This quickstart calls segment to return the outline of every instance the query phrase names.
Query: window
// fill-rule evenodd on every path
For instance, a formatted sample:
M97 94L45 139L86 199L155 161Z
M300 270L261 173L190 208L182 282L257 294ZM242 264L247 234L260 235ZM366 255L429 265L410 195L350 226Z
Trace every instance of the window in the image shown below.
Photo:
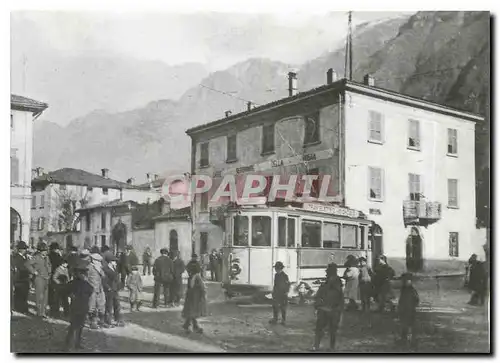
M450 232L449 235L449 256L452 257L459 257L459 236L458 232Z
M322 227L321 222L317 221L307 220L302 220L302 247L317 247L315 248L321 247L322 235L321 237Z
M252 216L252 246L256 246L269 247L271 246L271 217L267 216Z
M60 186L59 184L59 188L61 191L65 191L67 188L65 184L61 184Z
M208 203L209 199L208 196L208 192L203 192L200 197L200 210L203 211L207 211L208 209Z
M384 177L382 168L369 167L369 200L382 201L383 199L383 181Z
M16 154L16 150L12 149L11 150L11 158L10 156L11 164L11 184L18 184L19 182L19 161Z
M33 248L35 247L34 238L35 237L30 237L30 247Z
M369 139L367 140L378 143L382 143L383 141L383 118L381 113L374 111L369 111Z
M457 130L448 128L448 135L447 150L447 154L456 155L458 151L458 140Z
M94 245L97 245L98 241L98 237L96 234L94 237Z
M10 116L10 126L13 131L14 128L14 119L12 113Z
M106 237L105 235L101 235L101 247L105 246L106 244Z
M309 144L318 143L320 140L320 121L319 112L315 112L317 113L311 115L305 116L305 130L304 143L305 145Z
M448 179L448 207L453 207L458 208L458 180L456 179Z
M44 229L45 222L45 218L44 217L40 217L38 220L38 230L40 231Z
M410 200L415 201L419 201L421 197L422 190L421 189L421 184L420 175L416 174L411 174L410 172L409 177L409 186Z
M409 120L409 130L408 143L408 147L412 149L420 150L420 122L416 120Z
M232 135L227 137L227 162L234 161L238 160L237 159L237 137L236 135Z
M108 195L108 188L102 188L103 195Z
M357 226L353 225L342 224L342 248L357 248Z
M200 255L207 253L208 253L208 232L200 232Z
M323 247L326 248L339 248L341 247L340 238L340 225L336 223L324 223L323 234Z
M264 125L262 128L262 152L263 154L272 153L275 151L275 124L270 124L272 125Z
M364 226L360 226L359 230L360 236L359 241L360 239L360 249L365 249L365 228Z
M43 195L41 195L40 198L40 209L44 209L45 200L45 196Z
M235 216L234 219L234 246L248 246L249 230L249 221L247 216Z
M90 231L91 223L91 217L89 212L87 212L85 216L85 219L86 231Z
M209 164L209 144L207 141L206 143L202 143L200 146L200 167L207 167Z
M102 212L101 215L101 228L102 230L106 230L106 212Z
M36 195L34 195L32 196L31 205L31 209L35 209L36 207L36 202L37 204L36 198L37 200Z
M291 247L291 248L295 247L295 218L279 217L278 220L278 246L281 247Z

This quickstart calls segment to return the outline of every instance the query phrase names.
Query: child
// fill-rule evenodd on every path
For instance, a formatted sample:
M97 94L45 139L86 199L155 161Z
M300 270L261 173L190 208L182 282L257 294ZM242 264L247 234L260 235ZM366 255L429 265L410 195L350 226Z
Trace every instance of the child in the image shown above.
M273 318L268 322L271 324L276 324L278 320L278 312L281 311L282 325L286 325L286 309L288 301L288 294L290 286L290 282L287 274L283 272L284 267L283 262L277 261L274 267L276 272L274 280L273 293L272 291L273 303Z
M330 334L330 349L334 351L336 339L336 335L344 307L344 298L341 279L337 276L337 265L333 263L328 265L326 272L327 277L326 281L321 285L316 294L314 308L315 306L317 319L316 324L314 346L309 350L314 351L319 351L321 341L323 337L325 329L328 329Z
M192 323L194 331L200 334L204 331L200 328L196 319L199 317L206 315L206 292L205 285L201 276L201 266L196 262L191 261L187 266L188 280L185 301L182 314L185 320L183 327L186 332L190 332L189 328Z
M56 268L52 277L54 284L54 299L56 299L56 306L62 305L64 313L64 316L68 316L69 312L68 291L67 293L69 279L68 264L65 260L60 266Z
M140 294L142 291L142 279L138 270L138 266L133 266L131 270L132 272L127 278L126 285L130 293L129 297L130 301L130 308L132 313L134 305L136 306L136 310L140 312L140 307L142 303L140 299Z
M74 339L74 347L77 349L82 349L81 342L81 337L83 328L89 309L89 301L93 291L93 288L87 280L88 262L82 260L73 266L74 278L69 285L69 292L71 297L70 316L70 326L69 326L65 342L65 346L66 350L70 349L71 344Z
M401 326L401 341L405 346L408 342L408 334L411 333L411 344L414 346L416 342L415 339L415 328L416 308L419 303L419 296L412 284L412 273L404 273L401 277L402 284L401 293L398 304L398 315Z

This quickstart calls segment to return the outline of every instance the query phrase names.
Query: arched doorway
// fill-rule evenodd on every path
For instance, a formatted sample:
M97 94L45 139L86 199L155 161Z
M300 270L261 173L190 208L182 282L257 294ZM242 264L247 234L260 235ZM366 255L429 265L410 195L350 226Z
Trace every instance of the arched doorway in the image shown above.
M170 247L170 251L178 251L178 235L176 230L171 230L170 233L169 237Z
M372 260L372 266L375 266L377 260L379 256L383 254L383 231L379 224L373 223L369 230L369 236L371 244Z
M112 240L111 247L114 253L120 252L124 252L125 250L127 239L127 229L125 225L120 220L115 226L112 231Z
M10 210L10 219L11 223L10 230L10 237L11 243L15 243L17 241L21 241L22 239L22 220L20 215L15 209L11 207Z
M423 266L422 239L420 235L419 231L416 227L412 227L409 235L406 241L406 266L409 271L417 271L421 270Z

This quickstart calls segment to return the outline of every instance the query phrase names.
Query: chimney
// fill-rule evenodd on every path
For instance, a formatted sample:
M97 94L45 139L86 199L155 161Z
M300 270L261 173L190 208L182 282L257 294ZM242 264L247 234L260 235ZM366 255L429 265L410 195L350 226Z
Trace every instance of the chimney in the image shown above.
M136 178L132 177L127 180L127 184L131 185L135 185L135 179Z
M298 92L297 91L297 73L293 72L289 72L288 74L289 84L289 97L295 96Z
M370 74L366 74L364 77L364 84L368 86L375 86L375 78Z
M248 101L250 102L247 102L247 109L249 112L252 108L252 102Z
M332 84L332 83L337 81L337 74L331 67L327 72L327 84Z
M103 168L102 170L101 168L102 177L104 178L108 178L109 176L109 169L105 168Z
M232 112L229 110L227 111L225 111L225 116L227 119L230 115L231 117Z

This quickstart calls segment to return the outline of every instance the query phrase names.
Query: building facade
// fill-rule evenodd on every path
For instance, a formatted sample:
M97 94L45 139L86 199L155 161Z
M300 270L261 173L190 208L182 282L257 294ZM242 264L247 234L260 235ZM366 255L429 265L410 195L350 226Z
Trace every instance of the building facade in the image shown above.
M33 152L33 123L36 119L48 106L47 104L17 95L11 95L10 133L11 145L10 151L11 169L10 191L11 195L11 206L10 210L11 218L11 231L10 238L12 243L22 240L28 241L30 231L31 211L31 176Z
M372 255L386 254L390 262L398 272L409 270L426 273L438 271L462 271L464 262L474 253L481 254L483 242L474 240L476 235L474 145L475 123L483 121L483 117L375 87L373 78L365 76L365 84L343 80L336 81L329 70L326 85L299 94L290 86L290 97L187 130L192 140L192 173L219 177L225 174L243 174L262 173L272 175L306 174L331 176L331 190L338 196L340 205L361 211L373 221L370 236ZM208 248L219 248L223 237L222 230L210 222L210 205L201 196L195 201L196 243L197 251L208 240Z

